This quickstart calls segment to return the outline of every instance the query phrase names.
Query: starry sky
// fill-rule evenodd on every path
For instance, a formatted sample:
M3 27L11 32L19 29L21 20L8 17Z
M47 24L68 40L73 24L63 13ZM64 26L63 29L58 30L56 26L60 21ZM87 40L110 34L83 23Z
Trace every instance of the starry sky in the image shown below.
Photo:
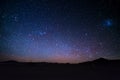
M120 11L119 13L120 7L120 0L0 0L0 61L9 60L13 60L25 62L48 62L69 63L77 63L81 62L90 61L101 57L109 59L120 59Z

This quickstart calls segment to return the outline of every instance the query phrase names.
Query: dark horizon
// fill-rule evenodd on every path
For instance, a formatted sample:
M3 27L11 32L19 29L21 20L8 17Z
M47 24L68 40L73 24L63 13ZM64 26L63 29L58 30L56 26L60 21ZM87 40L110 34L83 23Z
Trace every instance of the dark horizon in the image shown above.
M105 62L114 62L118 61L116 62L120 61L120 59L109 59L103 58L100 58L92 60L82 62L74 63L65 62L67 63L52 62L47 61L49 62L42 61L44 62L38 62L40 61L36 62L28 61L27 62L23 61L9 60L0 61L0 63L7 63L5 64L10 63L19 63L17 64L21 63L25 63L25 64L29 63L33 64L31 63L36 64L72 64L70 65L75 64L79 64L90 63L94 63L95 62L99 64L103 63L105 65L104 61Z
M120 75L120 60L115 61L113 60L106 60L102 58L97 60L89 62L77 64L71 64L51 63L28 63L22 62L24 63L18 62L6 62L0 63L0 79L5 80L82 80L80 79L85 80L119 80L120 78L119 73Z

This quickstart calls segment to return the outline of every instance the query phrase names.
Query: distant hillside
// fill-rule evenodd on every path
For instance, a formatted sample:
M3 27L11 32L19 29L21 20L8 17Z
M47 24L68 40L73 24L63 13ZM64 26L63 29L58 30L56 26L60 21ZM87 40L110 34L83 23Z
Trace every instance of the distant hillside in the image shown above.
M65 65L69 65L67 64L71 65L75 65L82 64L80 65L85 64L100 64L113 63L119 63L120 61L120 60L109 60L102 58L101 58L91 61L80 63L71 64L69 63L56 63L42 62L19 62L11 60L2 62L0 62L0 64L32 64L30 65L35 64L52 64Z
M96 60L88 62L76 64L66 64L50 63L27 63L12 61L0 62L0 80L120 80L120 60L108 60L101 58Z

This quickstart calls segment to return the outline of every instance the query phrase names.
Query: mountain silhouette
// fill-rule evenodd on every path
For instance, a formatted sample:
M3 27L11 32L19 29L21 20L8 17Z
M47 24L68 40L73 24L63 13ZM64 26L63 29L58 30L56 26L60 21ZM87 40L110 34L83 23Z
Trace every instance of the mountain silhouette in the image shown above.
M92 62L92 63L101 64L105 64L109 62L110 60L104 58L101 58L97 59L93 61Z
M102 58L96 60L83 63L75 64L67 64L51 63L42 62L38 63L19 62L14 61L10 61L0 62L0 80L120 80L120 60L109 60Z
M18 62L13 60L9 60L9 61L0 62L3 63L18 63Z
M100 58L93 61L100 62L108 61L108 60L104 58Z
M12 60L8 60L10 61L6 61L0 62L1 63L9 63L14 64L12 63L21 64L19 63L26 64L71 64L69 63L56 63L44 62L19 62ZM110 61L104 58L101 58L91 61L80 63L77 64L89 63L101 63ZM76 64L78 63L74 63Z

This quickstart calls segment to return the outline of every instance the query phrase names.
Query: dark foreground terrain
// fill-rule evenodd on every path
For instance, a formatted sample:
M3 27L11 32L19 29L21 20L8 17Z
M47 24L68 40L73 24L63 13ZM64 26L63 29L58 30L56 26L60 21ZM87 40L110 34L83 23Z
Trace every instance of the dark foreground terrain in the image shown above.
M104 59L100 59L90 62L78 64L55 64L49 63L20 63L13 61L1 62L0 65L0 80L120 80L120 60L109 61Z

